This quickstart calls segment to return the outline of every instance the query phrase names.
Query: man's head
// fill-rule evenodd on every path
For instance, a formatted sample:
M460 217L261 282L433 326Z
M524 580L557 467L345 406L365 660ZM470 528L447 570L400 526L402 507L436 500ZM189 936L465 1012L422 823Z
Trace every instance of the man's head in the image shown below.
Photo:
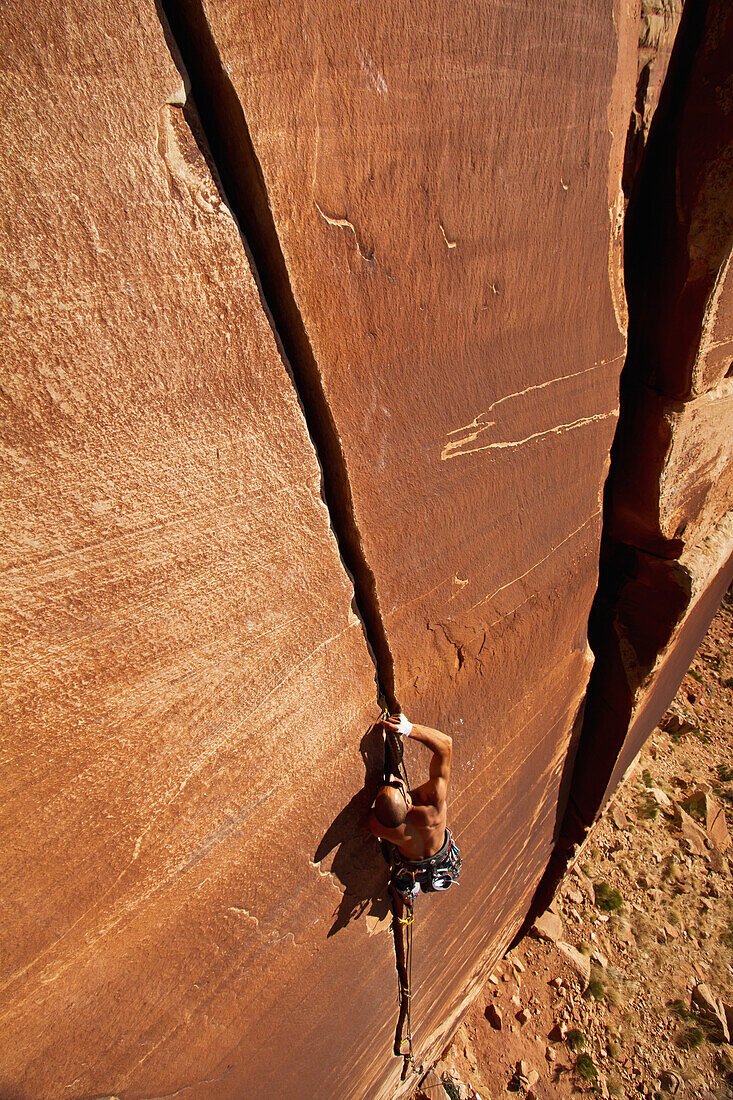
M379 788L374 805L374 813L380 823L387 828L397 828L403 824L411 807L411 801L410 796L403 781L396 777Z

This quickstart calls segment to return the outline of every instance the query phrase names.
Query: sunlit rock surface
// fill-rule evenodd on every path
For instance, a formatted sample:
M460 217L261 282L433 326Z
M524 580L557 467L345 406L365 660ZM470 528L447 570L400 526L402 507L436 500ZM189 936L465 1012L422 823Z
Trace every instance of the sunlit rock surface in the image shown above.
M317 4L79 5L71 12L22 0L2 16L3 290L9 316L0 436L5 492L2 659L4 952L0 1092L16 1100L103 1098L392 1097L401 1065L392 1056L396 980L381 853L363 826L381 746L367 731L378 714L376 682L413 717L452 734L455 759L450 818L465 857L461 888L419 900L413 984L414 1047L422 1061L437 1055L483 970L517 933L554 852L567 802L589 822L673 693L691 640L707 625L728 576L729 294L724 203L726 110L700 138L729 30L719 3L716 42L694 27L683 82L671 48L680 5L558 4L439 3L421 11L393 2L327 9ZM622 236L625 196L640 209L661 179L653 240L671 241L670 262L653 293L645 280L656 261L638 250L630 284L633 384L625 389L612 480L623 506L606 508L606 544L624 566L596 597L611 621L646 625L648 638L596 650L615 742L590 783L582 769L607 716L580 732L591 664L586 627L598 583L604 485L619 411L619 376L627 353ZM658 99L687 205L673 199L664 163L644 192ZM695 324L670 336L671 296L680 291ZM419 782L427 755L408 745L409 774ZM663 654L682 629L686 639L666 666ZM620 489L634 470L634 498Z
M221 1095L244 1037L275 1061L289 1027L307 1030L307 1015L295 1007L306 989L342 981L349 952L318 960L340 888L311 861L323 832L364 778L358 740L374 714L373 670L320 494L319 469L291 383L261 305L234 220L219 195L180 105L183 90L154 8L86 4L65 13L52 5L18 4L3 12L3 292L11 314L2 384L4 508L2 603L3 846L0 861L3 913L1 1092L4 1097L161 1096L189 1088L188 1095ZM385 949L368 938L364 923L357 936L364 996L391 997L394 971Z

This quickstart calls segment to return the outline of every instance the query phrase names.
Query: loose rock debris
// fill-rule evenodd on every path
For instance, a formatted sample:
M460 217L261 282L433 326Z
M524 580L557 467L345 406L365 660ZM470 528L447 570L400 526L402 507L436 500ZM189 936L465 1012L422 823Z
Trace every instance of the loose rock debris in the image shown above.
M634 770L591 835L551 909L536 921L531 934L495 968L434 1072L444 1095L470 1100L497 1100L515 1095L544 1100L582 1095L660 1100L733 1100L733 848L733 599L728 594L668 712L637 761ZM423 1097L439 1095L431 1088L424 1088Z

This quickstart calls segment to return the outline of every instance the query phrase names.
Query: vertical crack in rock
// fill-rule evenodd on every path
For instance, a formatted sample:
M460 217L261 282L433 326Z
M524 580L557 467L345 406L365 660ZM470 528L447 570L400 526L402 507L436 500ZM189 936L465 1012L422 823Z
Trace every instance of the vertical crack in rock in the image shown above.
M627 202L631 196L634 182L638 175L647 140L650 122L653 118L680 20L684 0L667 0L660 6L657 0L641 0L639 24L636 95L627 132L622 178L622 188Z
M673 369L668 352L663 366L665 335L674 330L685 340L685 349L674 348L679 397L686 397L681 378L687 371L700 343L705 303L711 294L718 264L702 265L698 278L690 278L690 258L678 221L678 204L685 199L678 192L677 160L683 115L695 63L705 30L710 0L685 5L659 100L635 174L627 183L630 199L625 221L624 274L629 312L628 352L621 378L621 414L614 444L615 451L624 435L624 422L629 414L633 391L645 384L668 395ZM608 482L613 484L614 466L612 461ZM682 314L685 324L674 323Z
M396 706L393 660L379 606L374 575L366 559L357 523L346 463L339 436L308 335L293 292L269 202L265 181L252 141L242 106L218 52L200 0L156 0L157 11L175 62L185 70L207 148L202 151L212 165L228 205L234 215L260 291L263 306L292 379L321 468L322 492L343 563L353 582L356 608L376 667L377 683L391 709ZM201 138L194 119L192 129L200 142Z
M524 923L522 933L547 906L601 810L673 696L728 584L730 568L715 566L702 592L697 592L688 564L683 539L668 540L666 544L634 535L618 521L638 492L638 468L653 458L636 409L651 393L681 405L694 398L692 372L704 332L706 310L730 251L730 238L722 231L694 272L688 250L689 227L682 224L677 163L688 96L702 93L693 87L693 74L720 0L685 4L646 146L637 140L648 75L642 68L627 144L624 185L629 202L625 223L624 274L629 310L628 350L620 381L620 415L605 483L599 578L587 632L595 660L587 690L566 805L560 807L555 846ZM705 149L708 158L718 156L727 135L722 134ZM721 205L728 200L727 192L716 199ZM624 467L632 470L633 477L624 476Z

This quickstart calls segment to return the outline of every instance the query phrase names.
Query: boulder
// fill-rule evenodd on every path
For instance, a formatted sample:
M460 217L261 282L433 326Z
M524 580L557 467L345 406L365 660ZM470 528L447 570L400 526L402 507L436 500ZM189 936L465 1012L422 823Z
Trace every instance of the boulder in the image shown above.
M666 731L675 736L680 737L692 732L696 729L695 725L676 714L672 714L660 723L661 728ZM674 777L673 782L682 788L687 787L687 780L681 777Z
M591 965L589 957L580 952L577 948L567 943L560 940L556 944L557 949L570 964L580 977L584 985L587 985L590 980L591 974Z
M660 1083L662 1090L672 1095L676 1095L681 1089L682 1081L678 1074L671 1071L665 1071L661 1074Z
M708 852L708 844L705 832L686 811L679 806L675 806L675 819L684 840L693 854L706 856Z
M574 874L587 900L595 905L595 892L592 880L579 868L575 866Z
M698 1008L702 1011L717 1015L719 1008L718 1001L713 995L708 985L704 983L699 983L692 989L691 999L692 1005Z
M724 1043L729 1043L731 1039L731 1033L729 1029L728 1016L723 1002L716 998L706 983L700 983L693 988L691 995L691 1005L696 1008L720 1029Z
M724 1003L722 1007L725 1016L727 1028L730 1035L733 1036L733 1004Z
M536 938L550 942L555 943L562 939L563 928L562 921L559 915L547 911L535 919L531 929L532 933Z
M658 806L665 810L673 810L673 805L672 801L664 791L656 787L652 787L648 789L649 796L655 801Z
M714 797L709 787L705 789L698 787L686 802L687 808L695 807L704 822L706 834L721 854L727 851L731 844L731 838L727 826L725 812L723 808Z

